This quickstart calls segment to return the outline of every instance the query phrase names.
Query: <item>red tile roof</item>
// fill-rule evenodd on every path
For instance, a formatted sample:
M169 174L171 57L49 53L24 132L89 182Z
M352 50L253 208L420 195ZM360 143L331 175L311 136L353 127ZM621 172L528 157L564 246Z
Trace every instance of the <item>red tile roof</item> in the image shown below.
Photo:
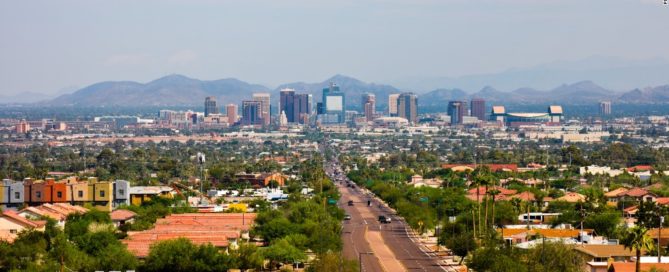
M139 257L147 257L150 250L150 245L158 241L173 239L184 237L196 244L205 244L210 243L217 247L227 247L230 239L238 239L241 235L241 231L248 231L253 223L256 216L254 213L189 213L187 214L174 214L162 219L158 219L153 229L141 232L129 232L127 238L122 242L127 245L130 252Z
M28 213L36 215L39 217L48 217L55 220L59 221L63 221L66 217L66 215L50 210L42 208L36 207L28 207L20 211L20 213ZM32 215L29 216L32 217Z
M512 196L509 198L516 198L520 199L524 201L534 201L536 200L535 196L532 192L526 191Z
M515 236L522 235L527 236L537 234L547 238L573 238L578 237L580 233L580 229L533 229L529 230L525 229L496 229L501 234L503 233L504 238L510 238ZM591 229L584 229L584 232L588 233L592 233L594 231Z
M128 210L119 209L111 212L110 215L112 221L125 221L134 218L136 215L137 214L133 212Z
M9 210L5 211L3 211L2 216L19 224L22 225L27 228L40 228L46 225L46 221L33 221L20 216L16 212Z
M628 189L623 187L621 187L611 191L607 192L603 195L606 197L611 198L617 197L622 195L628 191Z
M654 168L650 165L637 165L639 166L635 166L627 168L625 169L629 172L641 172L654 170L652 169Z
M517 193L517 190L512 190L497 186L489 186L488 189L489 190L497 189L500 193L500 195L513 195ZM487 194L486 193L486 187L484 186L479 186L478 189L478 194L483 195ZM468 195L469 194L477 195L477 188L472 188L467 191Z
M656 204L659 205L669 205L669 197L660 197L656 198Z
M636 271L635 268L635 262L612 262L609 271L614 272L632 272ZM650 271L654 267L658 271L669 271L669 263L640 263L640 271Z
M489 167L491 171L495 172L500 171L514 171L514 172L518 170L518 168L517 164L483 164L488 167ZM478 166L482 166L482 164L477 164L479 165L473 164L443 164L441 168L448 169L462 166L474 169Z
M633 197L640 197L653 193L651 193L647 190L640 188L637 187L633 188L624 193L623 195Z
M586 200L586 198L584 195L574 192L567 192L565 195L556 199L558 201L564 201L568 202L573 203L581 201L582 202Z

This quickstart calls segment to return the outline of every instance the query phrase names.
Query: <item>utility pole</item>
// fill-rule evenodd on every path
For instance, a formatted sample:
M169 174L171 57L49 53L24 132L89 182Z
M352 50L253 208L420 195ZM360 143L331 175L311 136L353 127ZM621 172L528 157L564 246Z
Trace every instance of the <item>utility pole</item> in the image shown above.
M585 217L585 210L583 210L583 204L581 204L581 233L578 235L581 236L581 245L583 245L583 220Z
M203 185L205 180L204 169L204 164L206 160L204 154L200 152L198 152L197 155L197 159L200 166L201 175L200 186L200 191L202 195L200 201L200 203L203 203L204 197Z
M660 223L658 230L658 237L657 235L658 241L658 264L661 263L661 255L662 257L661 250L661 242L660 244L661 238L661 232L663 225L664 220L664 216L661 216L659 217Z

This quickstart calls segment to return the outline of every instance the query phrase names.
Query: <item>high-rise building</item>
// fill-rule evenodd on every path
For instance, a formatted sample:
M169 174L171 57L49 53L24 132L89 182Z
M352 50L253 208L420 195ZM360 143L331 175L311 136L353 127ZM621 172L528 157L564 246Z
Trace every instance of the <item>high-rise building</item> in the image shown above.
M284 112L286 116L287 122L291 123L295 122L294 110L295 90L286 88L280 91L279 112Z
M397 116L407 119L411 123L417 123L417 104L418 100L416 95L413 93L403 93L398 96L397 102Z
M313 99L311 94L295 94L293 102L293 114L294 122L304 124L308 123L308 121L312 113Z
M262 102L253 100L249 101L242 101L242 118L241 125L263 125L262 110Z
M20 122L15 125L15 132L18 134L24 134L28 132L31 128L29 123L25 120L21 120Z
M400 94L391 94L389 95L388 108L388 115L391 116L397 116L398 111L397 106L397 101L399 97Z
M612 109L612 105L611 101L601 101L599 107L600 105L600 115L603 116L611 115Z
M263 125L269 125L271 120L271 111L270 98L270 94L268 93L254 93L253 96L253 100L255 101L259 101L262 103L261 108L261 116Z
M485 115L486 117L485 100L480 98L479 98L475 98L471 100L471 116L473 116L477 118L482 121L486 120Z
M207 117L212 114L219 114L219 109L217 105L216 98L212 96L210 97L206 97L205 100L205 117Z
M323 104L324 116L320 119L325 123L344 123L346 115L345 114L345 94L341 92L339 86L331 82L328 88L323 88Z
M226 107L226 113L229 125L232 125L236 123L238 118L238 106L235 104L228 104Z
M448 113L450 117L451 121L451 125L463 124L464 116L468 115L466 113L467 110L466 107L466 102L462 101L450 101L448 105Z
M362 109L363 109L366 120L367 121L372 121L375 115L376 101L375 95L370 93L366 93L368 94L363 94L362 99Z

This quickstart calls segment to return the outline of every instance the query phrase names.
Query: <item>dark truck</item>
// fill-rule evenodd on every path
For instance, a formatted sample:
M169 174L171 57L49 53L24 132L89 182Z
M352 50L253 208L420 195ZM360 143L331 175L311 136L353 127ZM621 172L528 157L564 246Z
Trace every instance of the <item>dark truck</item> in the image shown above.
M348 201L348 206L353 206L353 201L351 200Z

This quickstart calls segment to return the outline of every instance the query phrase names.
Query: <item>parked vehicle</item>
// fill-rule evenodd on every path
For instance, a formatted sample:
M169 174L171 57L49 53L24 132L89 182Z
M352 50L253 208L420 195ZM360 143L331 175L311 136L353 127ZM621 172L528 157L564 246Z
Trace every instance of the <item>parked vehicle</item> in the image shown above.
M344 220L351 220L351 215L347 214L344 216Z
M353 206L353 201L351 200L348 201L348 206Z

